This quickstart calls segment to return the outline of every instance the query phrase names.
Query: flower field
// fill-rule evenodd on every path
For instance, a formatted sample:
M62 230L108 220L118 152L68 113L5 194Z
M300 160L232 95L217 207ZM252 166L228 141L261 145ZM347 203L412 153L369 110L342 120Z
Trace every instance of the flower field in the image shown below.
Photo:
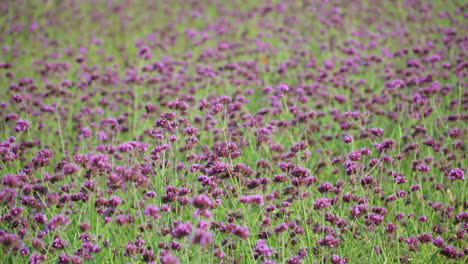
M466 1L418 0L260 0L256 1L176 0L4 0L0 6L0 263L54 263L63 264L96 263L160 263L164 264L209 263L313 264L318 263L467 263L468 193L466 189L468 113L468 6Z

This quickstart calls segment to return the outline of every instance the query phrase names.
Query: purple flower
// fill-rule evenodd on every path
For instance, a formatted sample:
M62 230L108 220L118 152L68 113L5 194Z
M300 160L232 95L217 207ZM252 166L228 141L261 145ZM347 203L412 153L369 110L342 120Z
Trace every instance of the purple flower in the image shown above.
M17 234L1 233L0 234L0 243L5 246L8 247L13 247L17 246L22 243L21 239Z
M167 250L163 250L162 249L160 258L161 264L180 264L180 263L177 257L173 255L168 251Z
M32 158L32 162L36 168L44 167L48 165L51 159L54 155L54 151L46 148L45 149L39 150L36 155Z
M330 259L333 264L347 264L347 261L343 258L336 254L333 254Z
M243 226L235 225L231 228L231 233L245 240L246 239L250 236L249 228L247 226Z
M18 104L22 102L23 102L24 98L21 94L14 94L13 96L12 94L11 101L12 101Z
M454 259L457 258L458 254L457 255L457 250L454 246L450 245L446 245L440 252L442 255L450 259Z
M224 109L224 105L219 103L215 103L217 104L212 105L211 110L211 112L215 115L220 112Z
M191 241L195 244L199 244L203 247L205 247L211 244L213 240L213 234L205 230L201 229L197 229Z
M316 199L313 206L315 210L321 210L319 209L329 208L327 207L331 206L331 201L327 198L319 198L317 199Z
M340 239L335 237L331 235L327 235L326 237L322 238L317 241L317 244L321 246L325 246L330 248L334 248L338 247L341 241Z
M55 229L59 226L65 226L69 224L70 222L69 218L66 216L59 214L50 219L50 220L47 224L47 230L51 231Z
M432 240L432 243L436 246L440 248L444 246L445 244L445 242L443 238L439 236L438 237Z
M196 196L195 196L192 201L192 205L195 207L199 209L204 210L211 207L212 206L212 202L210 198L207 196L203 194L200 195Z
M423 215L423 216L418 217L418 221L422 222L426 222L428 220L426 216Z
M361 158L361 152L356 150L357 151L353 151L348 154L348 158L352 161L359 161Z
M402 80L398 79L394 79L396 80L393 80L390 84L391 87L396 88L400 88L405 86L405 84Z
M430 170L430 166L426 164L421 164L417 165L417 170L421 172L428 172Z
M280 93L288 93L290 91L290 87L287 85L283 83L280 83L277 87L277 91Z
M465 179L465 175L464 170L460 169L461 168L456 168L449 171L448 178L456 180L463 180Z
M375 136L380 137L384 135L384 130L381 128L370 128L369 131Z
M78 171L79 171L80 168L76 165L72 163L68 163L70 164L66 164L63 168L63 172L65 175L69 175L73 174Z
M153 204L149 205L145 208L144 213L146 215L155 218L160 218L161 216L159 214L159 209L157 205L156 204Z
M242 203L247 203L245 204L251 203L260 204L258 205L263 205L264 203L264 197L261 195L242 195L242 197L238 200Z
M353 137L348 135L347 135L343 137L343 142L347 144L351 143L353 141Z
M427 243L432 241L432 235L429 233L425 233L418 235L418 240L422 243Z
M269 247L268 246L265 239L261 239L256 242L256 246L254 250L256 254L260 256L267 257L271 256L274 252L274 250Z
M118 149L119 151L124 153L132 151L134 149L134 145L130 142L126 142L124 143L123 143L119 145L118 144Z
M219 249L215 251L214 254L215 256L222 259L222 258L226 257L226 255L222 249Z
M41 255L37 253L33 253L30 257L29 260L29 264L38 264L44 262L46 259L47 258L43 255Z
M152 56L150 48L146 46L142 46L139 51L138 54L138 56L146 60L150 59Z
M26 120L20 119L16 121L15 132L23 132L29 129L32 123Z
M377 226L379 225L383 222L384 218L385 217L375 213L369 213L365 220L365 223L369 226Z
M418 240L415 236L411 236L405 239L404 238L404 242L408 245L410 251L417 251L419 248L419 244Z
M184 222L186 223L181 223L176 226L172 231L172 236L175 238L181 238L190 235L190 234L192 231L192 225L188 222Z
M317 188L319 192L324 193L329 192L333 187L333 185L329 182L323 182L317 187L319 188Z
M56 248L57 249L63 249L67 247L68 246L68 242L65 240L57 236L56 237L53 241L52 243L52 247Z

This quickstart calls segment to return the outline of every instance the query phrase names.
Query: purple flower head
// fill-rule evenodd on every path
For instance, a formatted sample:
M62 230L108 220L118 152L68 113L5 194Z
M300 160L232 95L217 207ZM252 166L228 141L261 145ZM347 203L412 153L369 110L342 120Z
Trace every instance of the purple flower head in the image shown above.
M203 229L197 229L191 241L195 244L199 244L203 247L205 247L211 244L213 240L213 234Z
M374 213L369 213L366 218L365 221L365 223L369 226L376 226L380 225L383 221L384 220L384 216Z
M427 217L423 215L423 216L418 217L418 221L423 222L427 222L428 218Z
M262 262L260 263L262 264L279 264L279 263L272 260L266 260Z
M161 264L180 264L180 262L176 256L172 255L169 251L165 250L163 250L162 249L160 258Z
M192 205L196 208L203 210L210 208L212 206L212 202L210 198L207 196L203 194L197 196L195 196L192 201Z
M214 251L214 255L217 257L222 259L222 258L226 257L226 255L222 249L217 249L219 250Z
M181 238L190 235L190 234L192 231L192 225L188 222L184 222L186 223L181 223L176 226L172 231L172 236L175 238Z
M32 123L26 120L20 119L18 121L17 119L16 125L14 129L15 132L22 132L26 131L30 128L31 124Z
M436 246L440 248L444 246L445 244L445 242L443 238L439 236L438 237L432 240L432 243Z
M280 93L288 93L290 91L290 87L287 85L283 83L280 83L277 87L277 91Z
M331 201L327 198L319 198L315 200L313 208L316 210L324 209L325 208L329 208L327 207L331 206Z
M246 239L250 236L249 228L247 226L243 226L235 225L231 228L231 233L245 240Z
M361 155L368 156L372 154L371 150L369 148L365 147L363 148L361 148L360 151Z
M401 79L396 79L392 81L391 80L390 86L394 88L400 88L405 86L404 80L403 82Z
M459 168L451 169L447 177L451 179L458 180L463 180L465 179L465 175L464 170L463 170Z
M38 264L44 262L46 259L47 258L43 255L41 255L37 253L33 253L30 257L29 260L29 264Z
M359 161L361 158L361 152L357 150L356 150L354 151L353 151L348 154L348 158L352 161Z
M343 137L343 142L347 144L351 143L353 141L353 137L348 135L347 135Z
M269 247L266 243L266 241L265 239L261 239L256 242L256 246L254 250L257 255L260 256L267 257L271 256L274 252L274 250Z
M22 242L21 237L16 234L2 233L0 233L0 244L1 244L7 247L11 247L12 248L21 244Z
M68 247L68 243L67 241L63 239L58 236L56 236L52 243L52 247L58 249L63 249L67 247Z
M302 260L299 255L294 255L290 257L287 261L288 264L301 264L303 263Z
M448 135L452 138L459 138L463 137L463 130L459 128L452 128L448 130Z
M432 241L432 235L429 233L422 233L424 234L419 234L418 236L418 240L422 243L428 243Z
M333 254L330 259L330 261L334 264L347 264L347 261L343 258L336 254Z
M450 245L446 245L440 252L441 254L447 258L452 259L454 259L458 257L457 249L454 246Z
M156 204L153 204L149 205L145 208L144 213L146 215L155 218L160 218L161 216L159 214L159 209L157 205Z
M16 103L19 104L22 102L23 102L24 98L21 94L14 94L13 96L12 94L11 101Z
M274 90L275 89L271 86L267 86L263 88L263 93L266 94L272 93Z
M421 164L417 165L417 170L421 172L428 172L430 170L430 166L426 164Z
M47 166L54 155L54 151L46 148L45 149L39 150L36 155L32 158L32 162L34 165L34 166L38 168Z
M70 222L69 218L66 216L59 214L50 219L50 220L47 224L46 229L49 231L51 231L55 229L60 226L65 226L69 224Z
M211 113L215 115L218 113L220 113L222 110L223 112L224 106L225 105L218 103L214 104L213 104L211 108Z
M332 190L333 186L330 182L322 182L317 188L319 192L324 193L328 192Z
M138 56L146 60L150 59L152 56L151 50L150 48L146 46L142 46L139 51L138 54Z
M263 195L242 195L242 197L238 200L242 203L247 203L245 204L251 203L260 204L258 205L263 205L264 203L264 199Z
M334 248L338 247L341 241L342 240L331 235L328 235L322 238L317 241L317 244L321 246L325 246L330 248Z
M369 131L375 136L380 137L384 135L384 130L381 128L370 128Z

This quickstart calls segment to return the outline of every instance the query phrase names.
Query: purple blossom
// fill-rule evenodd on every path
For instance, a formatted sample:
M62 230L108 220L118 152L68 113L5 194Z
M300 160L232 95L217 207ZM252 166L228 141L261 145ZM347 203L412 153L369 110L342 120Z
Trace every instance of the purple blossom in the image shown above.
M31 126L31 122L30 122L26 120L20 119L18 120L17 120L15 128L14 127L15 132L23 132L28 130Z
M319 198L315 200L314 205L314 209L317 210L318 210L330 207L331 205L331 201L327 198Z
M269 247L266 243L266 240L262 239L256 242L256 246L254 250L256 254L260 256L267 257L271 256L274 252L274 250Z
M448 178L456 180L463 180L465 179L465 175L464 170L460 169L461 168L456 168L449 171Z
M51 218L47 224L46 229L47 227L47 230L51 231L55 229L60 226L65 226L71 223L68 217L60 214L58 214Z
M146 207L144 211L145 215L155 218L160 218L161 216L159 214L159 209L157 205L155 204L151 204Z
M161 256L159 258L162 264L178 264L180 263L177 257L173 255L167 251L165 251L165 250L161 252Z
M405 84L402 80L398 79L394 79L396 80L393 80L390 84L391 87L396 88L401 88L405 86Z
M205 247L211 244L213 240L213 234L202 229L197 229L191 241L195 244L199 244L204 247Z
M181 223L176 226L172 231L172 236L175 238L181 238L190 235L192 231L192 225L188 222L184 222L186 223Z
M343 142L347 144L351 143L353 141L353 137L348 135L344 136L343 137Z
M251 235L247 226L243 226L235 225L231 228L231 233L245 240L246 239Z
M261 205L265 204L264 203L264 199L262 195L242 195L242 197L238 200L242 203L253 203Z

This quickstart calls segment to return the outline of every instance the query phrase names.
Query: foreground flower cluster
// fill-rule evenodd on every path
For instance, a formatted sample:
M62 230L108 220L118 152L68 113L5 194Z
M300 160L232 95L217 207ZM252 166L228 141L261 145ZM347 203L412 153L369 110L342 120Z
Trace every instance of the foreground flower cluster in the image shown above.
M0 257L3 263L166 263L289 263L461 263L467 261L468 204L465 175L468 164L466 154L468 92L466 80L468 72L467 6L461 1L395 1L349 0L331 1L216 1L84 0L50 1L1 1L0 68Z

